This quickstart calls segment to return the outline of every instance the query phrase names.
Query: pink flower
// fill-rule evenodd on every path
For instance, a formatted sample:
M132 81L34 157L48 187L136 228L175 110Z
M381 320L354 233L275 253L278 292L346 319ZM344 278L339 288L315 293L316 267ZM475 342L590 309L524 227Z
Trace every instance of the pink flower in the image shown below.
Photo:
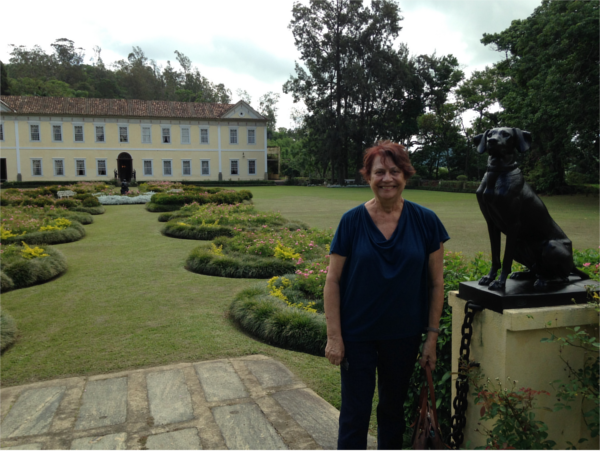
M583 266L586 267L590 266L591 263L584 263Z

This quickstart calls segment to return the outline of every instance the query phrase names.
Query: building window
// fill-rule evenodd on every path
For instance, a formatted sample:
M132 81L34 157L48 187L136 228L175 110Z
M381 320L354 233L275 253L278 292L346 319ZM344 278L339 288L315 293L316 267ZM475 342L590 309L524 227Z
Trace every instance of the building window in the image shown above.
M255 130L253 129L248 129L248 144L254 144L256 143L255 134Z
M54 175L57 176L63 176L65 175L64 170L64 160L62 159L55 159L54 162Z
M163 160L163 175L166 176L171 176L172 174L172 161L170 160Z
M238 164L238 160L230 160L230 174L233 175L239 175Z
M187 176L191 175L191 160L182 160L182 175Z
M238 144L238 142L237 129L230 129L230 144Z
M170 128L162 128L162 143L166 143L165 144L171 143Z
M3 128L3 124L0 124L0 141L4 141Z
M142 126L142 143L151 143L151 126Z
M77 159L75 160L76 164L76 176L86 176L86 171L85 160L83 159Z
M74 141L77 142L84 142L84 129L83 125L75 125L74 128Z
M30 140L33 141L40 141L40 126L38 125L30 125Z
M104 126L96 126L95 128L96 142L105 142L105 139Z
M126 126L119 126L119 142L123 143L127 143L128 141L128 127Z
M256 175L256 160L248 160L248 174L251 175Z
M203 144L208 144L209 142L209 131L207 128L204 128L200 129L200 143Z
M32 164L32 175L35 176L41 176L43 175L42 170L42 159L33 159L31 160Z
M97 160L97 175L100 176L106 176L107 174L106 160L102 160Z
M190 144L190 128L188 127L182 127L181 130L181 144Z
M62 140L62 126L60 125L54 125L52 126L53 134L53 141L57 142L61 142Z
M143 160L144 176L151 176L153 175L153 171L152 160Z
M206 175L206 176L210 175L210 160L201 160L201 175Z

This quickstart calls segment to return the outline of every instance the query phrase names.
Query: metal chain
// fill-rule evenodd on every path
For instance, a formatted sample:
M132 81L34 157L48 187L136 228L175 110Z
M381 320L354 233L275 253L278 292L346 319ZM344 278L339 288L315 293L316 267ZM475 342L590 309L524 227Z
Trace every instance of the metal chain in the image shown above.
M462 334L459 354L458 371L458 375L455 386L456 388L456 395L453 401L454 414L452 417L451 432L450 436L452 449L457 449L461 446L464 439L464 429L466 422L467 399L469 388L468 377L468 373L471 367L479 366L479 363L471 362L469 358L470 354L470 347L473 330L472 325L475 313L483 309L481 306L468 302L465 304L465 314L463 324L461 330Z

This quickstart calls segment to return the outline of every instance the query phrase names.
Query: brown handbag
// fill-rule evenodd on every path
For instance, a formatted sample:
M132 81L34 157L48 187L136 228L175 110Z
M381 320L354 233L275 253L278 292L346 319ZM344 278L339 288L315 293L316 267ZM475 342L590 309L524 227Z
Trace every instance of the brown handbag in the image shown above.
M429 362L427 362L424 369L426 374L427 382L422 386L419 402L419 410L418 415L415 421L412 440L412 449L424 450L427 449L449 449L449 447L443 442L437 416L435 395L434 391L432 374ZM431 400L428 400L428 388Z

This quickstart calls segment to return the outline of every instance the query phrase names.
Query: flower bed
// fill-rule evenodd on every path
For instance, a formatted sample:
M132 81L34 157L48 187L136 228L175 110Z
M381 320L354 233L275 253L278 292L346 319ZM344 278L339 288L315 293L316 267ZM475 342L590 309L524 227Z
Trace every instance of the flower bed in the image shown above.
M74 219L68 219L69 212L63 211L52 206L41 207L28 206L24 207L3 207L3 217L1 221L1 240L3 244L18 243L23 241L30 245L45 244L55 244L76 241L85 236L85 231L82 225Z
M233 237L235 233L245 230L257 230L264 226L283 226L288 221L277 212L259 212L250 204L217 205L213 204L200 205L196 203L185 206L173 213L164 213L159 216L159 221L169 221L161 231L164 235L177 238L203 240L210 240L220 236ZM301 227L307 229L306 225L292 224L296 228Z
M154 181L150 182L146 182L140 183L139 187L139 191L142 192L152 191L156 193L161 193L168 192L172 190L182 190L186 192L206 192L213 194L225 190L222 188L205 188L201 186L189 185L174 182L164 181Z
M144 194L136 195L101 195L97 197L98 201L103 205L120 205L141 204L145 204L149 202L151 198L155 193L151 191Z
M247 190L233 191L235 190L221 190L217 192L211 192L216 189L201 191L193 191L181 193L162 193L154 194L151 199L151 203L162 205L178 205L180 209L185 204L197 203L201 205L210 203L219 204L235 204L252 199L252 193Z

